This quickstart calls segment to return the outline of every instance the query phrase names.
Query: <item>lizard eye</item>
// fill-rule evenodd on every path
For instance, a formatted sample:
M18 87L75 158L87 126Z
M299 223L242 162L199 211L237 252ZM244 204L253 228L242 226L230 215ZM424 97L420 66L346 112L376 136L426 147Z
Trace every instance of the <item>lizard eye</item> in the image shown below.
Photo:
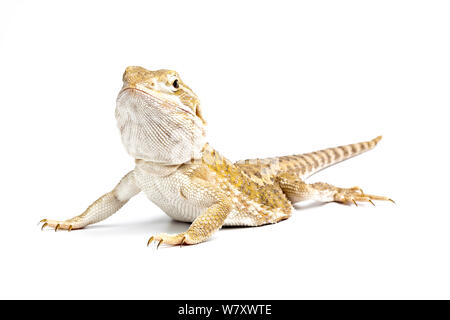
M173 84L172 84L174 88L178 89L179 87L178 79L174 80Z

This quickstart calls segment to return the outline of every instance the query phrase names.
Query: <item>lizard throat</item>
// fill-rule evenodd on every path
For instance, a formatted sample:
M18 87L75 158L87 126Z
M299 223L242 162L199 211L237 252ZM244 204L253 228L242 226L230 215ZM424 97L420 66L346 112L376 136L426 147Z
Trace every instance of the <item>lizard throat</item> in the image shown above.
M201 158L201 151L205 143L206 128L201 120L191 113L173 104L134 88L121 90L118 96L115 114L123 143L128 153L135 158L163 164L179 164Z

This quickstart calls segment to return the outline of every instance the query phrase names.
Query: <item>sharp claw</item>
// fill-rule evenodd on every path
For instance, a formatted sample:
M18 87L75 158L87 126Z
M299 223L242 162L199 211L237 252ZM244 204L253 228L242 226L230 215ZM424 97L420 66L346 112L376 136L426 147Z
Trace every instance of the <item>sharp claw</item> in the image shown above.
M357 202L353 199L352 200L356 207L357 206L358 206Z
M150 243L154 240L154 236L153 236L151 237L150 238L148 241L147 246L148 247Z
M57 224L55 228L55 232L59 229L60 225L61 224Z
M163 241L163 239L161 239L158 244L157 246L157 250L159 247Z
M185 241L186 237L184 236L180 244L180 248L181 248Z
M71 225L69 225L68 232L70 232L72 230L73 226Z
M388 201L393 202L391 203L396 204L396 202L392 199L389 198Z
M42 225L41 230L41 231L49 224L46 222Z
M47 219L43 219L38 223L43 223L49 221Z
M374 206L376 206L371 199L367 200Z

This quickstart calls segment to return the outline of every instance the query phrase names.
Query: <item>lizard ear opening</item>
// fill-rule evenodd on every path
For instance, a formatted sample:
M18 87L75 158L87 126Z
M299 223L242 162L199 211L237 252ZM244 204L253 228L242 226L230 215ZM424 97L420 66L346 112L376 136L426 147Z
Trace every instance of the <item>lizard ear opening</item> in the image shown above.
M198 117L202 120L203 124L207 125L206 124L206 122L202 115L201 109L199 104L197 104L195 110L196 110L195 112L197 117Z

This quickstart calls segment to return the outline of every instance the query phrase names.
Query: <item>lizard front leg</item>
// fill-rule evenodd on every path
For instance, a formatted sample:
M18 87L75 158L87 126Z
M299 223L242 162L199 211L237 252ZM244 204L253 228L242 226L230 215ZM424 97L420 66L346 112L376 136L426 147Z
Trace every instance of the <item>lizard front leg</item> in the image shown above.
M136 185L133 170L126 174L112 191L103 195L93 203L81 214L70 219L64 220L63 221L46 219L41 220L42 225L42 229L47 226L55 229L55 231L59 229L69 230L82 228L90 224L96 223L107 218L116 212L134 196L140 192L140 190Z
M157 242L159 247L162 243L171 245L198 244L208 239L211 235L222 227L230 211L232 206L230 202L214 185L199 179L194 179L194 181L187 186L181 188L181 193L186 200L193 204L201 207L205 207L204 211L194 220L186 232L173 235L162 233L151 237L148 241L147 246L153 241Z
M394 202L393 200L387 197L368 194L364 193L361 188L357 187L349 188L339 188L327 183L319 182L310 184L306 183L294 175L287 173L285 173L278 176L277 180L281 188L291 202L294 203L307 200L312 200L324 202L332 202L332 201L346 204L353 203L357 206L357 202L370 202L373 206L374 204L372 200L381 200Z

